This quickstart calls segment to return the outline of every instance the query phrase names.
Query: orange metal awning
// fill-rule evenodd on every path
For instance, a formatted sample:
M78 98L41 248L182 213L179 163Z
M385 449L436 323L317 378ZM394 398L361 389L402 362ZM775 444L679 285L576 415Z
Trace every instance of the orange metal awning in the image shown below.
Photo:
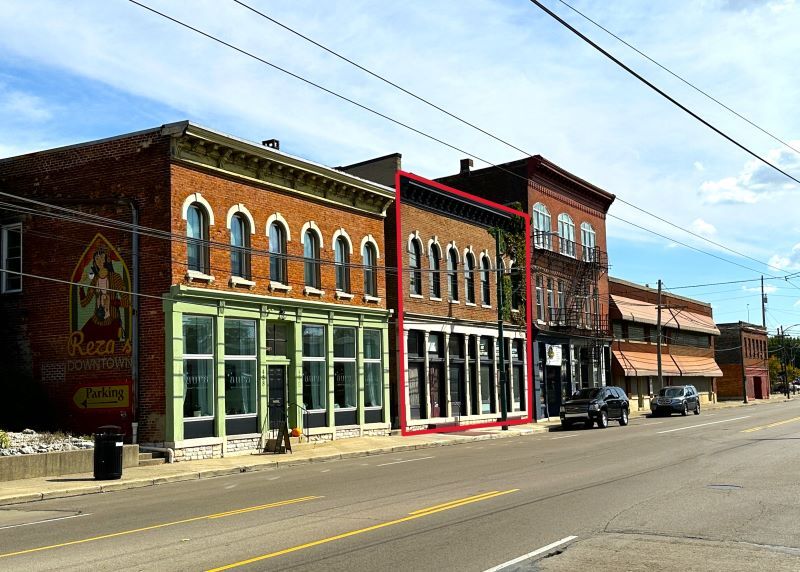
M657 325L657 310L656 305L641 301L612 294L610 295L611 301L617 308L622 315L623 320L654 325ZM670 317L668 313L665 317L662 313L662 320L664 321Z
M661 316L662 326L687 331L699 332L719 336L720 332L716 326L713 317L675 308L664 308ZM610 298L613 305L620 311L623 320L644 324L656 325L658 321L656 305L651 303L611 294Z
M686 356L671 355L677 366L681 371L681 376L714 377L722 377L722 372L718 365L712 357Z
M625 372L625 375L635 377L654 376L658 376L657 354L653 353L649 353L617 350L612 350L612 354ZM680 376L681 372L669 354L662 354L662 375L667 376Z

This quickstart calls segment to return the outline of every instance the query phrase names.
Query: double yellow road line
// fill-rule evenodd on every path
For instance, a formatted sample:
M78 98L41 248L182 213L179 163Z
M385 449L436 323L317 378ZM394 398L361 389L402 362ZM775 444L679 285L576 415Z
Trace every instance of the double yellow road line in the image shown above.
M765 425L754 427L741 431L743 433L749 433L759 431L765 429L771 428L789 423L794 422L800 421L800 417L797 417L785 420Z
M436 505L411 512L408 516L351 531L284 549L208 570L208 572L218 572L254 563L310 548L369 532L407 522L444 511L506 495L517 491L520 489L512 489L504 491L492 491Z

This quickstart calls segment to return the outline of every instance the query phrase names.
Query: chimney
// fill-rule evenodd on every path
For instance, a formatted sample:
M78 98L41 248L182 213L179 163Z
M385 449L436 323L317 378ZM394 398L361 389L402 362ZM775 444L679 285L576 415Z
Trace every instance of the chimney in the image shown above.
M473 160L470 158L464 158L466 159L461 159L460 164L460 174L464 175L469 173L471 168L473 165Z
M270 139L262 141L262 145L277 150L281 149L280 148L280 141L277 139Z

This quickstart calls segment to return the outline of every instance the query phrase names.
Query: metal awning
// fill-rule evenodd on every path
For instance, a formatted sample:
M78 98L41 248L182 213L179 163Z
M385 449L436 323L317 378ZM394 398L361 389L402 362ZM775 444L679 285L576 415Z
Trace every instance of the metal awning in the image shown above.
M674 377L722 377L722 371L712 357L674 355L670 354L662 354L662 375ZM612 350L613 356L624 371L626 376L637 377L658 376L657 353L651 353L617 350Z
M716 327L713 317L675 308L663 308L661 316L662 326L682 330L716 335L720 335L720 330ZM611 302L620 312L623 320L642 324L657 325L658 320L656 304L611 294L610 296Z

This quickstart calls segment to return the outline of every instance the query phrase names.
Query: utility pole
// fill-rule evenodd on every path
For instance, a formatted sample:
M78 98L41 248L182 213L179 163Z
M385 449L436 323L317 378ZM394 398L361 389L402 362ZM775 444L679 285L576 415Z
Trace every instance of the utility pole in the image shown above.
M761 279L761 297L762 319L762 327L766 329L765 313L765 309L767 301L766 295L764 291L764 278L762 274Z
M500 265L501 255L500 243L502 230L498 229L495 237L496 241L497 295L498 316L499 360L499 369L501 412L501 418L504 423L507 421L507 399L506 386L507 380L506 375L503 319L504 307L505 303L503 294L504 278ZM501 428L508 431L508 426L504 424Z
M663 387L662 357L661 353L662 343L662 329L661 312L662 282L659 278L658 283L657 319L656 330L656 334L657 340L656 344L657 350L657 376L659 389Z
M789 382L788 378L787 365L786 354L785 333L785 329L781 325L781 358L783 378L785 386L786 396L787 399L790 399Z
M742 379L743 403L748 404L747 387L747 382L745 360L744 325L740 323L740 353L741 357Z

